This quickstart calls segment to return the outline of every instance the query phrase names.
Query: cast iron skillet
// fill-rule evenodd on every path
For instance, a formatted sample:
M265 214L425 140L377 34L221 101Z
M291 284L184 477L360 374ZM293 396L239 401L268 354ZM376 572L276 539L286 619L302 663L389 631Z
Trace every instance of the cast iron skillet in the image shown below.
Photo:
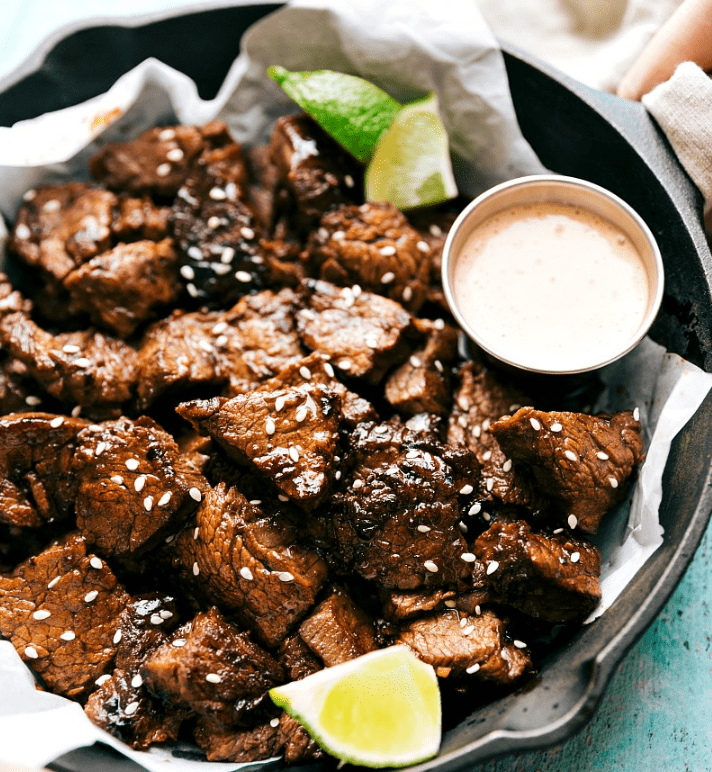
M630 203L648 223L659 242L666 268L666 295L652 334L661 344L712 372L712 260L701 225L701 199L643 107L587 88L504 44L504 55L516 112L524 134L546 166L556 172L585 178L608 188ZM575 634L543 662L538 677L523 689L475 711L444 736L440 756L413 769L451 772L503 753L536 748L561 741L580 729L590 718L617 664L661 609L689 564L709 519L712 498L712 396L708 398L673 445L664 476L664 496L659 517L665 529L664 543L602 618ZM105 91L119 76L150 55L193 77L203 98L213 98L238 50L238 41L249 25L277 7L271 4L173 10L133 20L94 20L63 29L44 42L20 68L0 82L0 124L5 125L74 104ZM69 753L51 765L55 770L136 769L135 765L94 748Z

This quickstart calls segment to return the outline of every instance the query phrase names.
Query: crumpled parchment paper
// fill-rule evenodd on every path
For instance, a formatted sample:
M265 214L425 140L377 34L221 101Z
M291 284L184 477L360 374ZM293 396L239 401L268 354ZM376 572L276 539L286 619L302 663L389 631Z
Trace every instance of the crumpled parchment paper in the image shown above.
M435 90L451 141L458 187L471 197L494 184L518 176L545 171L519 131L511 101L504 64L492 34L471 1L451 0L446 4L420 0L354 0L350 3L325 0L304 0L275 12L254 25L243 38L242 48L215 99L202 101L191 79L153 58L121 77L108 92L82 104L0 130L0 210L11 221L26 190L40 183L87 177L86 160L102 144L131 137L156 124L177 122L201 124L213 118L225 119L239 142L266 142L274 118L297 109L276 84L264 75L267 66L278 63L290 69L333 69L368 77L403 102ZM647 340L623 360L609 367L604 375L609 386L598 408L602 410L639 407L645 427L647 458L632 496L632 507L625 504L610 516L599 543L604 552L602 584L605 599L593 617L605 610L663 540L657 516L661 495L661 477L672 438L694 414L712 385L712 377ZM78 704L35 689L33 678L9 642L0 640L0 761L41 766L69 750L103 740L153 772L169 769L183 772L236 769L239 765L198 762L172 755L171 749L154 748L147 752L134 752L89 722Z

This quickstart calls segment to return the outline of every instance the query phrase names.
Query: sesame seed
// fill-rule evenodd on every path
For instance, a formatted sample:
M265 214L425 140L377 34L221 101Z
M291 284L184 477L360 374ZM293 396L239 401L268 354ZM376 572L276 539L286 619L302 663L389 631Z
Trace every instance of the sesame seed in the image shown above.
M428 571L432 573L438 572L438 567L433 561L429 560L428 560L423 563L424 568Z
M152 510L154 501L153 496L150 495L146 497L145 498L143 502L144 508L147 512Z
M207 226L211 229L217 229L221 224L221 219L216 216L211 216L207 221Z
M131 701L124 709L124 714L129 716L135 714L139 707L139 701Z
M532 427L535 431L537 431L541 429L541 425L539 421L535 418L530 416L529 421Z
M434 325L435 329L442 331L445 327L445 323L443 319L439 318L434 321L433 325Z
M130 683L133 688L139 688L143 685L143 680L140 674L136 674L132 679Z
M110 478L111 481L118 485L122 485L124 481L123 477L119 475L115 475L111 477Z
M386 434L388 431L388 427L381 425L374 428L374 432L378 434Z
M297 410L295 415L296 421L300 423L304 421L307 417L308 411L306 407L302 406Z
M499 562L497 561L490 561L488 564L486 571L486 574L489 575L493 574L498 568L499 566Z
M222 678L219 674L213 673L208 673L205 677L205 681L212 683L217 684L222 682Z
M184 156L182 149L178 148L173 148L167 152L166 156L168 160L176 162L182 160Z
M480 513L480 512L482 508L481 503L477 502L468 510L468 515L472 516Z
M63 346L62 350L64 353L71 354L79 353L81 349L78 345L68 344Z
M295 579L292 573L284 571L286 572L279 572L278 577L279 581L286 583L292 582Z
M347 359L341 359L337 364L338 367L343 370L350 370L352 366L351 360Z
M520 640L514 640L513 643L514 646L519 649L523 649L527 647L526 643Z
M90 560L90 566L95 569L99 570L103 568L103 562L99 557L95 556L93 556Z
M475 438L479 438L481 435L481 426L478 424L473 427L472 432L472 433ZM465 422L466 424L466 420L465 418Z
M468 552L466 552L461 555L461 559L467 563L471 563L475 561L476 560L476 556L472 553Z
M95 680L95 684L98 686L101 686L110 680L111 676L108 674L104 674Z
M337 470L335 473L335 478L337 481L341 479L342 474L340 470Z
M135 479L134 484L134 488L136 492L141 492L145 485L146 481L146 478L143 474Z
M344 239L345 238L345 234L344 232L339 230L334 232L331 237L334 241L335 240L339 241Z
M608 479L610 484L613 489L617 488L619 484L616 478L614 477L609 477Z
M52 612L44 609L41 609L34 612L32 616L36 620L41 621L50 617Z
M186 645L186 639L181 638L177 638L172 641L171 644L173 647L180 648Z
M299 460L299 452L296 447L293 446L289 448L289 455L291 459L296 464Z
M502 467L503 472L507 472L511 471L513 463L511 459L507 459L504 463Z
M69 630L64 632L59 636L62 640L66 641L70 641L76 639L76 635L74 631Z
M431 531L431 527L430 527L426 525L417 525L417 530L422 533L427 533Z
M95 452L95 455L98 456L102 454L105 451L107 447L107 443L100 441L97 445Z
M172 492L165 492L161 497L158 502L158 506L165 506L170 500L172 496Z
M200 527L196 526L193 531L193 540L197 541L199 537L200 531Z
M156 172L157 176L162 177L168 176L171 171L171 167L170 163L162 163L156 168Z
M555 528L552 533L555 535L562 533L564 529L562 528Z
M27 202L28 202L32 200L36 197L37 191L34 189L30 189L24 193L23 196L23 200Z
M344 183L348 188L352 188L355 186L355 182L353 177L349 174L344 175Z
M580 552L576 551L571 554L571 563L575 563L579 562L581 555L580 557Z
M221 263L226 264L230 264L234 258L235 254L235 250L231 247L227 247L221 252L220 259Z
M416 246L419 251L425 254L429 253L430 249L428 243L422 240L421 240L417 242Z
M564 456L565 454L566 458L574 462L579 460L577 454L570 450L568 449L564 451Z
M408 302L412 299L413 295L413 291L411 287L410 286L406 286L403 290L402 294L402 298L404 302Z
M358 489L362 487L363 487L364 483L361 479L356 479L352 484L352 488L354 489Z
M85 595L84 600L86 603L90 603L95 600L98 596L98 592L97 590L93 590L91 591Z
M276 728L279 724L280 722L279 718L272 718L269 723L272 728Z
M480 667L480 663L476 663L466 668L466 673L471 675L479 671Z
M270 417L268 417L265 424L265 431L267 435L273 435L276 430L276 426L274 420Z
M42 208L44 212L49 212L47 213L58 211L61 207L60 201L56 199L52 199L44 203Z
M603 451L599 451L598 453L597 451L597 458L601 460L607 460L609 459L609 455Z
M225 193L227 197L231 200L235 200L237 193L237 185L233 182L228 182L225 187Z
M120 642L122 638L122 631L121 629L117 629L113 637L113 643L116 644L120 643Z
M304 379L309 380L312 378L312 374L310 370L306 366L302 366L298 369L300 374Z
M464 522L460 521L458 525L461 531L466 534L468 531L468 527Z
M466 617L464 617L459 620L459 626L462 628L466 627L468 623L468 621Z
M202 500L202 494L199 489L195 487L190 487L189 494L192 499L198 502Z
M550 426L550 431L555 432L557 433L561 431L563 427L560 423L556 422Z
M466 484L458 491L462 495L468 495L472 493L474 489L472 485L470 484Z
M214 200L223 200L227 198L226 191L218 187L213 187L209 192L209 197Z
M188 248L187 252L188 256L195 260L203 260L203 253L200 247L193 245ZM185 277L188 278L194 278L192 277Z
M429 227L429 232L435 237L439 237L443 235L443 233L441 229L438 225L432 223Z
M486 491L491 492L494 486L494 479L489 477L486 481Z
M198 297L199 293L199 292L196 286L192 283L188 283L186 286L189 295L194 298Z
M74 365L80 368L86 368L91 366L91 360L85 357L81 357L73 361Z
M489 430L491 423L490 419L485 419L482 423L482 431L485 432Z
M183 265L180 269L181 274L186 280L190 281L194 280L195 276L195 272L193 268L189 265Z
M135 471L138 467L140 462L136 459L131 458L126 460L125 464L126 468L130 471Z
M252 499L254 500L250 500L249 503L254 506L259 506L262 504L262 500L258 499Z
M332 366L329 362L325 362L323 366L325 371L329 377L334 378L335 376L335 372Z
M415 368L418 368L422 366L422 364L421 360L417 357L413 355L409 359L410 364Z
M379 249L379 253L384 256L390 256L394 255L398 252L395 247L391 245L387 245Z
M434 364L435 368L441 373L445 372L444 371L444 367L440 360L436 359L433 364Z
M475 606L475 614L478 616L482 615L481 614L481 608L479 604Z
M366 338L365 341L366 344L369 348L374 349L378 348L379 343L378 343L377 339L373 338Z
M59 582L61 578L61 576L57 576L51 580L48 584L46 588L51 589Z
M239 281L243 283L248 283L252 280L252 276L249 272L241 270L235 273L235 278Z
M638 407L636 407L633 412L633 417L635 421L639 421L640 419L640 411Z
M175 133L174 129L170 128L166 128L161 131L158 135L158 139L161 141L169 141L175 138Z
M576 528L578 521L576 516L572 514L568 516L567 521L569 528L574 529Z
M151 625L152 624L156 626L163 624L164 620L159 614L152 614L150 618Z
M224 335L218 336L215 341L215 345L220 348L225 346L228 342L228 340L227 336Z
M253 229L246 226L240 227L240 232L244 239L251 240L255 238L255 233Z
M253 580L253 576L252 572L248 566L243 566L239 572L241 577L249 581Z
M28 395L25 399L26 404L33 407L41 404L41 398L33 395Z
M490 522L491 520L491 516L488 512L484 512L483 514L483 518L486 522Z
M64 417L62 416L57 416L57 417L51 420L50 425L53 428L57 428L62 425L64 421Z
M200 568L197 562L198 561L194 562L192 568L192 572L194 576L198 576L200 572Z
M389 271L389 272L384 273L381 278L381 282L382 284L386 284L390 283L395 279L395 275L394 273Z
M463 637L464 636L469 636L475 630L475 626L470 624L462 630Z
M406 459L413 459L418 458L420 454L418 450L414 449L412 449L406 452Z
M30 646L29 646L24 649L24 654L29 658L33 659L37 659L39 655L37 651L34 647Z

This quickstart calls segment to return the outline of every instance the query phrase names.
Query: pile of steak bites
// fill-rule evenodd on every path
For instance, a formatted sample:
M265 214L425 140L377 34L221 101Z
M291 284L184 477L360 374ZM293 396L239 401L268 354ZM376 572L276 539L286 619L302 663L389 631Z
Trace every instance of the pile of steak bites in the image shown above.
M435 668L446 695L499 694L534 672L535 640L558 626L579 624L599 602L600 553L588 540L606 511L621 500L642 453L640 423L632 412L598 416L533 408L531 399L477 359L464 359L439 286L439 258L452 213L424 210L408 217L390 205L362 203L362 169L303 115L277 120L270 145L247 150L233 141L223 124L154 128L133 141L105 146L89 162L93 182L54 183L27 192L11 232L8 273L0 287L0 628L45 688L80 701L93 721L136 748L191 737L211 760L250 761L282 754L291 763L322 754L300 725L270 702L268 689L388 645L404 644Z

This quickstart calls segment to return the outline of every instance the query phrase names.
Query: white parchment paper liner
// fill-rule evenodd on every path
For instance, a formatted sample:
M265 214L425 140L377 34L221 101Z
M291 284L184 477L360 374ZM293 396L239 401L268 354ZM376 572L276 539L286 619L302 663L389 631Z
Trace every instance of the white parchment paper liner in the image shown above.
M436 91L451 140L459 189L470 197L497 183L518 176L546 171L521 135L511 101L504 64L492 34L472 4L466 0L433 3L429 0L335 2L313 0L296 3L258 22L243 38L243 46L215 100L202 101L192 80L155 59L149 59L119 79L109 92L82 104L0 130L0 210L11 221L26 190L38 184L70 178L87 178L86 160L101 144L130 137L155 124L174 122L201 124L215 117L226 119L238 141L266 142L273 119L296 108L264 73L267 65L280 64L291 69L333 69L366 76L403 101ZM592 618L605 611L663 539L657 515L662 493L661 480L671 441L698 408L712 385L712 377L646 339L634 352L605 371L607 388L598 410L639 408L646 432L647 459L632 495L633 499L608 516L598 542L603 551L603 602ZM35 689L33 678L9 642L0 641L0 761L40 766L70 750L103 740L153 772L169 768L183 772L236 769L240 765L197 762L173 756L170 748L153 748L147 752L134 752L89 722L78 704ZM210 56L210 40L205 41L206 56Z

